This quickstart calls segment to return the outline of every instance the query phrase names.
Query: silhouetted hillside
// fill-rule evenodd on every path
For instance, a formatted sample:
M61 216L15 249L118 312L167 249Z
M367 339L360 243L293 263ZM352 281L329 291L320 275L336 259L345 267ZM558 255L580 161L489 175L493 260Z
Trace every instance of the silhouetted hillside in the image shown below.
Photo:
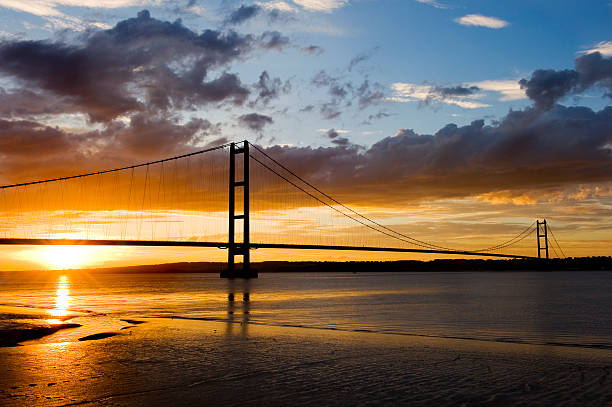
M252 263L252 267L261 273L288 272L404 272L434 272L457 271L583 271L602 270L612 270L612 257L582 257L574 258L542 260L522 259L501 260L469 259L441 259L429 261L421 261L413 260L401 261L335 262L323 261L301 262L271 261L256 263ZM107 273L218 273L227 266L222 262L183 262L162 264L90 269L81 269L80 271Z

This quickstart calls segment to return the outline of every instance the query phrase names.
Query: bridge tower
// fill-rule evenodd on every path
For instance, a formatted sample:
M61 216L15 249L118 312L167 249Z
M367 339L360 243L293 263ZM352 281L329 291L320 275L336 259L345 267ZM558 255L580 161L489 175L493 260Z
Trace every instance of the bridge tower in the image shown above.
M547 226L545 218L543 221L536 220L536 232L537 236L538 254L538 258L542 258L542 252L545 251L545 259L549 259L548 241L547 232ZM543 238L543 243L542 241Z
M249 170L249 144L245 139L241 146L234 143L230 143L229 164L229 214L228 237L228 256L227 269L221 272L221 277L226 278L256 278L258 273L250 268L249 194L250 181ZM236 191L242 188L243 203L242 204L242 214L235 214L236 202ZM236 226L236 220L242 220L243 226L243 242L236 242L235 236ZM242 180L236 180L236 157L242 155ZM242 256L243 260L241 269L236 268L235 256Z

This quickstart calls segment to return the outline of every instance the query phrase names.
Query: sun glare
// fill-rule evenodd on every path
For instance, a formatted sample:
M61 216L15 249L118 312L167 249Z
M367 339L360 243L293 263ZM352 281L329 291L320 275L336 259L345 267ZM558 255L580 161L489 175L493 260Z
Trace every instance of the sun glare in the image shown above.
M51 269L66 269L84 267L96 259L96 249L92 247L82 246L46 246L36 254L37 258L37 261L42 263Z

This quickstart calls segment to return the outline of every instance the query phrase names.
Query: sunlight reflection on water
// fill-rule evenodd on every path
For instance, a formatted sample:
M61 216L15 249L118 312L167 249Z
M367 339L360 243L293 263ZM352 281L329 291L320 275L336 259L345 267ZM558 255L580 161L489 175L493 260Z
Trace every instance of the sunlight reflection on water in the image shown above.
M70 281L67 275L61 275L58 279L56 294L55 299L55 308L50 310L49 309L49 314L54 317L64 317L68 314L68 310L70 303ZM59 324L63 322L60 318L53 318L46 321L50 324Z

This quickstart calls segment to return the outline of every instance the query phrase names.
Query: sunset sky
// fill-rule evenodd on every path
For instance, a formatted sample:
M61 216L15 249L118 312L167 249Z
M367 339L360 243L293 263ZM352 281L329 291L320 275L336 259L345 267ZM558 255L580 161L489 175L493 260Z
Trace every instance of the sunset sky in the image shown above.
M7 184L127 165L181 154L232 141L248 139L328 193L375 219L417 238L452 247L486 247L513 237L536 219L547 218L567 256L612 255L612 1L593 1L365 0L175 1L153 0L0 0L0 183ZM223 260L223 251L118 249L79 253L83 259L69 266L212 259ZM3 268L50 266L59 253L23 248L2 248ZM312 258L313 253L253 253L253 260ZM334 253L333 258L382 258L358 254ZM527 244L535 255L535 235ZM280 218L273 228L289 227ZM383 258L428 258L396 255Z

